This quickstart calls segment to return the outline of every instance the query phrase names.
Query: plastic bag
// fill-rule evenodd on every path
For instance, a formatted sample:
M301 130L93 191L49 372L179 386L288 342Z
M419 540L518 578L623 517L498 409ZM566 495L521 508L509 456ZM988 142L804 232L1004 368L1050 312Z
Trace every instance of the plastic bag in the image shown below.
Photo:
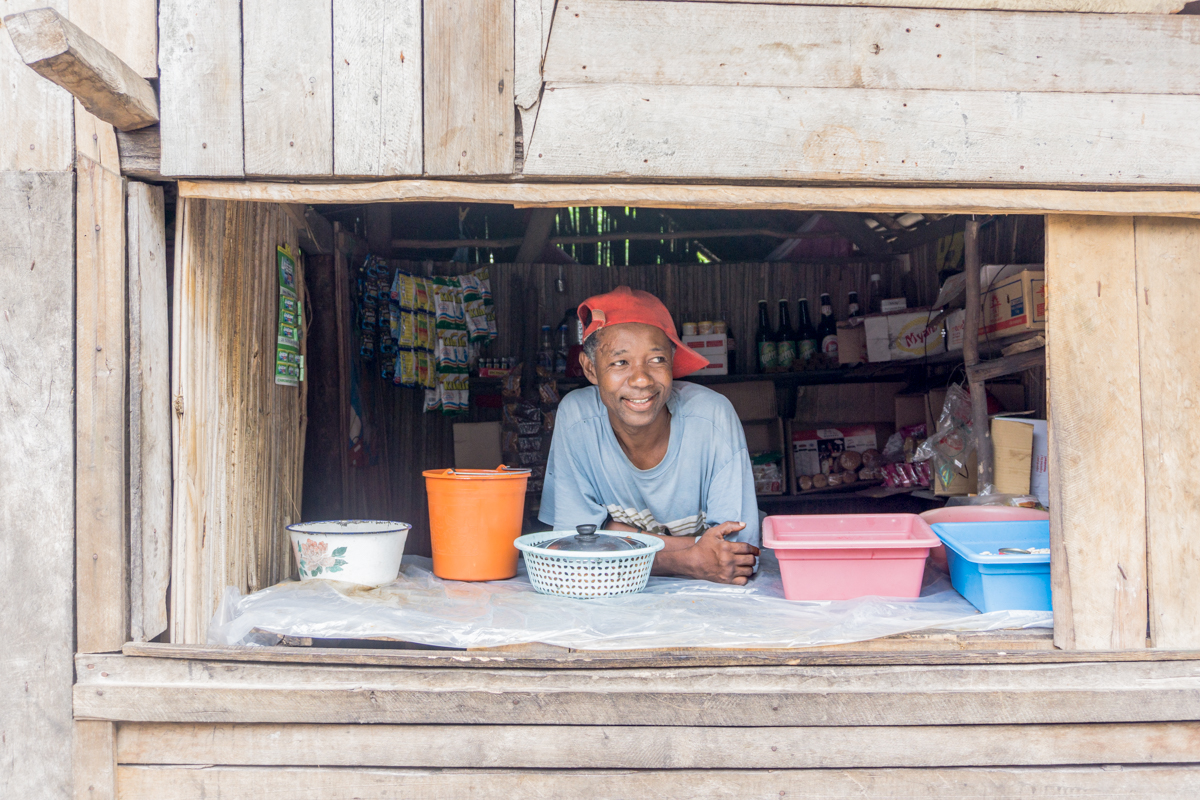
M919 462L932 461L932 465L943 485L949 485L957 474L965 470L968 458L975 449L976 441L972 423L973 415L970 395L957 383L948 388L936 431L917 448L912 459Z
M919 599L868 597L832 602L802 602L784 600L779 567L772 550L762 551L759 574L743 587L690 579L653 576L642 593L582 601L534 593L521 562L516 579L478 583L442 581L432 575L428 558L405 555L397 581L374 590L332 581L285 582L243 597L234 589L227 590L209 628L209 644L275 645L282 635L324 638L380 637L451 648L488 647L534 642L586 649L621 649L687 647L799 647L857 642L927 628L972 631L1052 626L1052 612L1010 611L981 614L955 591L942 573L930 568Z

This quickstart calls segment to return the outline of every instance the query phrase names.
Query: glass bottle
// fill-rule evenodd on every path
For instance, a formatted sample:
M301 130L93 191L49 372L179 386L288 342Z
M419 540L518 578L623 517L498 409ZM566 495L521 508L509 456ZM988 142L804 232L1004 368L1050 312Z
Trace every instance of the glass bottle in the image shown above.
M554 370L556 374L565 374L566 370L568 354L570 346L568 340L568 327L565 322L559 325L558 334L558 346L555 353L555 366Z
M828 293L824 293L820 295L821 311L821 317L817 329L817 337L820 343L820 351L826 355L837 356L837 336L836 319L833 312L831 298Z
M848 295L848 319L853 320L863 316L863 314L859 302L858 293L855 291L850 291Z
M870 275L869 300L868 308L870 313L874 314L881 313L882 296L883 292L881 274L875 273Z
M807 362L818 352L819 343L816 331L812 324L807 298L802 298L798 303L799 319L799 325L797 335L797 359Z
M791 325L790 319L789 300L782 297L779 301L779 327L776 333L777 364L780 371L791 371L796 355L796 335Z
M777 351L775 336L770 326L769 313L766 300L762 299L758 301L758 327L755 335L758 370L761 373L775 372L778 368Z
M551 327L548 325L542 325L541 331L537 361L537 368L544 374L550 374L554 371L555 353L551 337Z

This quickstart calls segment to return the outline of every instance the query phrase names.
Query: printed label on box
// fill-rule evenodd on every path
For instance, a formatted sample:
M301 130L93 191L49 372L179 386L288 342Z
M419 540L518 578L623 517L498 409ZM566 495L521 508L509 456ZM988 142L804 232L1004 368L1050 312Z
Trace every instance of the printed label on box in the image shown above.
M875 425L855 425L802 431L793 431L792 440L793 462L796 476L804 475L829 474L834 460L847 451L861 452L878 448Z

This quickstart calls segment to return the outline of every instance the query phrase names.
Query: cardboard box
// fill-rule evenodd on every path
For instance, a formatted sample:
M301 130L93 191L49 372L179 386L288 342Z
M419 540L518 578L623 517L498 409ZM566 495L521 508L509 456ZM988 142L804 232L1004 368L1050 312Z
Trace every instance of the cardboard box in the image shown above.
M815 428L819 426L858 423L892 423L895 415L894 397L907 385L903 382L877 383L833 384L802 386L798 387L794 423L797 428Z
M708 387L729 399L740 420L768 420L777 418L776 387L774 381L750 381L752 382L718 384Z
M764 496L785 494L789 485L783 423L778 417L768 420L744 421L743 425L748 451L753 459L755 455L771 452L779 453L778 465L778 479L769 485L763 483L756 471L756 495Z
M927 357L945 352L944 323L928 324L938 314L930 309L886 315L868 316L865 321L868 358L871 363Z
M963 349L963 345L965 326L965 310L959 309L950 313L945 319L946 333L946 346L948 352L960 351Z
M840 364L854 364L867 363L868 358L867 354L865 325L860 317L855 322L843 321L837 323L838 360Z
M1023 270L1009 277L998 277L984 296L980 336L1003 337L1035 330L1045 330L1046 312L1044 271Z
M454 423L453 428L455 469L494 469L504 461L501 449L501 422L483 422L481 423Z
M709 366L690 374L697 376L716 375L728 375L728 339L726 334L699 334L680 337L683 343L710 361Z
M994 484L998 493L1022 495L1029 494L1032 459L1033 426L1023 420L998 418L991 421L991 432L993 448Z
M843 425L836 428L831 427L806 430L793 426L790 433L792 472L792 483L801 475L829 474L831 461L846 451L863 452L870 449L882 449L876 425L870 424L860 425Z
M929 398L926 393L914 394L896 395L894 399L894 423L896 431L907 427L917 425L928 425L927 421L929 416L927 405ZM927 435L932 432L927 426Z
M996 417L992 424L996 471L996 485L999 492L1034 495L1044 507L1049 507L1048 487L1048 450L1047 421L1038 419ZM1009 469L1019 470L1022 465L1028 468L1028 484L1024 491L1014 491L1025 484L1015 483L1008 488L1002 488L1001 477L1002 462ZM1001 425L999 435L1012 434L1014 425L1026 430L1017 431L1022 451L1001 454L1002 443L998 438L997 422ZM1025 440L1028 439L1029 457L1026 464L1023 451ZM1009 439L1005 439L1006 446Z

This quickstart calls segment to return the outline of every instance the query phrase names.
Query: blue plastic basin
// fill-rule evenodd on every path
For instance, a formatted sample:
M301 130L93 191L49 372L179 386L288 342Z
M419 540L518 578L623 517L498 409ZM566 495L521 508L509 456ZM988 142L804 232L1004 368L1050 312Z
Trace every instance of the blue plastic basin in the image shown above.
M995 554L1002 548L1012 547L1026 549L1049 548L1049 521L1026 521L1020 522L940 523L931 527L946 547L952 586L981 612L1009 610L1051 611L1050 558L1048 554L1026 555L979 555L986 551Z

